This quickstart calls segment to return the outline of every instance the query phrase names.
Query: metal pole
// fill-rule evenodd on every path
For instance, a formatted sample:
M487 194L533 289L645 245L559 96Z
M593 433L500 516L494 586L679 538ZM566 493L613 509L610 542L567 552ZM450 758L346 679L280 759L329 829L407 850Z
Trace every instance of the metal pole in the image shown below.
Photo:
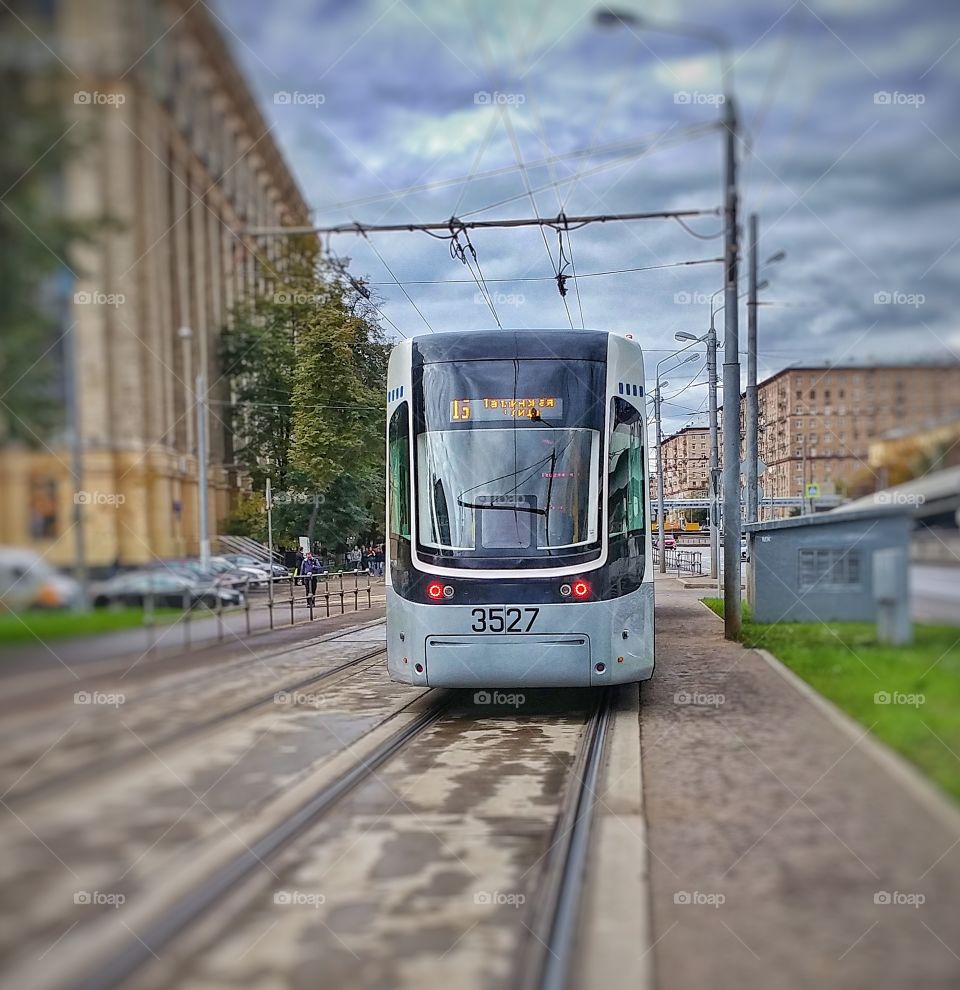
M265 499L266 503L268 532L268 549L269 557L268 561L270 569L268 582L269 596L269 605L272 616L274 575L273 570L274 562L273 545L272 522L272 482L268 476L266 483Z
M710 577L715 579L718 575L719 539L719 507L718 503L719 485L718 389L717 372L717 340L714 311L711 304L710 327L707 340L709 399L710 457L709 465L710 521L711 554Z
M747 502L746 520L754 523L758 518L758 413L757 362L757 262L758 216L754 213L749 216L749 279L747 309L748 322L746 403L745 418L746 443L745 447Z
M725 277L724 290L725 348L723 368L723 438L724 594L725 638L733 640L739 639L741 627L740 535L741 531L740 484L740 382L738 308L737 162L736 157L737 119L733 96L728 93L724 105L725 165Z
M208 483L207 479L208 463L205 408L206 402L205 376L201 374L196 377L196 411L198 478L198 515L200 556L201 566L205 571L209 569L210 553L210 545L208 515Z
M74 552L75 562L74 573L81 591L76 608L80 611L87 611L89 603L89 580L85 547L85 532L84 503L86 499L82 490L84 470L82 436L77 383L78 377L78 367L76 337L77 327L75 322L69 326L64 338L65 348L65 372L66 410L71 429L71 471L75 486L73 505Z
M666 562L664 542L664 487L662 447L661 412L661 394L659 380L654 395L657 448L658 505L658 539L659 571L662 575L666 573Z

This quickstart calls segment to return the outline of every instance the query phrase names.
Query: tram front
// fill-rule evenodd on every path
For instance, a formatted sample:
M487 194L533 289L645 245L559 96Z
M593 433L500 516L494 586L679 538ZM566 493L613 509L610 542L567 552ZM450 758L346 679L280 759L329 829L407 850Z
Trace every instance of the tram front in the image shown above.
M461 687L579 686L645 679L652 671L652 584L648 587L649 615L643 604L648 533L644 518L642 386L638 405L628 404L625 428L610 391L622 393L624 374L643 380L640 348L602 332L499 331L433 335L416 338L393 349L388 379L388 496L389 566L387 570L388 668L393 679L423 685ZM611 349L619 366L626 354L635 365L611 383ZM634 508L634 529L629 533L629 502Z

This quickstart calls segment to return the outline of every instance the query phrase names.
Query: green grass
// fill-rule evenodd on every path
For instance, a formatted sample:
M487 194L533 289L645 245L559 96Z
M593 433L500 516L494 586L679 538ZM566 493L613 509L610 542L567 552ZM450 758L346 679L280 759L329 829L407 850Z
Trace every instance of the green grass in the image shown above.
M140 626L143 622L143 611L137 607L118 610L97 610L81 614L68 611L33 611L0 615L0 650L16 644L92 635ZM179 610L158 609L154 614L158 622L170 621L181 614Z
M878 644L874 625L862 623L792 623L760 624L752 621L745 603L741 641L747 646L765 648L822 694L914 764L954 797L960 799L960 628L916 624L914 644L902 648ZM718 616L723 614L723 599L707 598L703 600ZM896 700L892 703L880 703L877 694ZM908 696L920 696L911 704Z

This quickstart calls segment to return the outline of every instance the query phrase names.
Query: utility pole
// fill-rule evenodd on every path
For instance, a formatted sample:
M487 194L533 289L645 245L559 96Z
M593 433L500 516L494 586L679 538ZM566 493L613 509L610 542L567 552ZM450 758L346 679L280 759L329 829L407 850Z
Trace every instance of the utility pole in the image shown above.
M73 503L74 556L75 560L74 573L81 590L78 611L86 611L89 606L89 578L85 547L85 536L84 499L82 489L84 468L82 434L78 393L78 363L76 337L77 325L74 321L69 327L64 337L65 349L65 372L66 410L71 429L71 472L75 486Z
M725 329L723 375L724 402L723 415L724 619L726 639L739 640L741 627L740 535L741 531L740 484L740 417L739 413L740 379L738 315L738 244L737 215L738 207L736 146L738 122L732 92L725 95L723 120L725 139L725 240L724 323Z
M715 324L715 315L711 305L710 327L707 338L708 375L709 389L709 421L710 443L709 478L711 552L710 577L715 579L718 575L719 541L719 528L720 518L718 497L719 493L719 455L717 355L717 338Z
M198 494L198 511L199 543L201 566L204 571L209 570L210 554L210 545L208 515L208 463L206 421L206 393L205 376L201 374L197 376L195 385L196 399Z
M268 535L268 549L269 555L270 575L268 583L268 595L269 603L272 610L273 600L273 585L274 581L273 568L274 562L273 541L272 518L273 501L272 488L272 480L268 477L266 480L265 499L267 515Z
M661 384L659 379L654 394L654 399L657 447L658 509L658 538L659 572L662 574L666 573L666 563L664 541L664 487L662 445L661 412Z
M749 218L749 276L747 309L748 323L746 403L745 418L746 440L745 456L746 462L747 522L756 522L758 518L758 460L759 456L758 425L757 350L758 265L757 261L758 243L758 214L752 213Z

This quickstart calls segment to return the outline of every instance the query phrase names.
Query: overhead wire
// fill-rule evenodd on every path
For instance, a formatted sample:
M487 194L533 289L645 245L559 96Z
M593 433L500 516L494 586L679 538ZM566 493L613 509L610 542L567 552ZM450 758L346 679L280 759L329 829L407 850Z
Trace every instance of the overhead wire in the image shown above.
M373 251L391 276L393 280L418 314L431 333L435 332L432 326L405 288L400 282L393 271L387 263L368 236L364 235L365 239Z

